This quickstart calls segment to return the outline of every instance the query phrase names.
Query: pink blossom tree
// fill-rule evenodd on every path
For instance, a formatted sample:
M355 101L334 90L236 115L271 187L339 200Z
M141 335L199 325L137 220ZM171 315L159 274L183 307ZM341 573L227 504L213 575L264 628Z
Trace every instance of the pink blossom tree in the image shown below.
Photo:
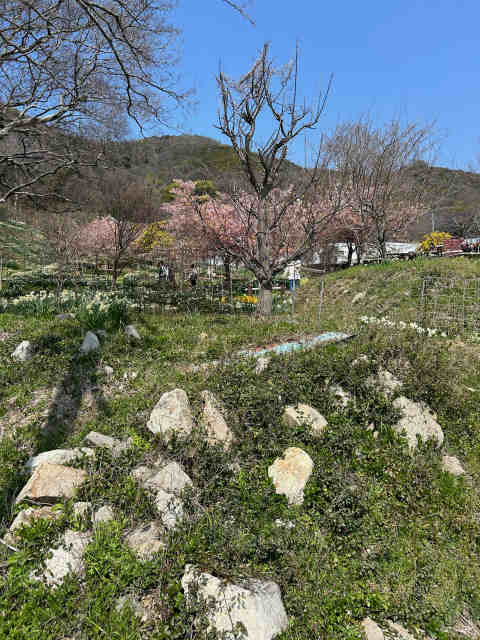
M144 250L139 241L146 228L146 224L152 220L155 214L151 193L143 184L129 181L127 177L119 175L114 175L105 179L102 185L102 197L99 205L100 211L106 215L95 219L81 229L76 240L80 253L87 255L94 256L97 263L99 257L105 258L110 264L112 271L112 286L115 287L118 277L124 268L139 256Z

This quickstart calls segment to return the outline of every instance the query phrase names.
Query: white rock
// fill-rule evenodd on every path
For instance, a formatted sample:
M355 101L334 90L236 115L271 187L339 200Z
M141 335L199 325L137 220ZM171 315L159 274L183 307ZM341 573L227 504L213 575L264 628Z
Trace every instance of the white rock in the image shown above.
M453 475L457 476L464 475L465 471L462 466L459 460L454 456L448 456L444 455L442 459L442 469L447 472L451 473Z
M115 519L115 515L114 511L112 507L107 505L104 505L97 510L94 514L92 519L94 523L107 522L111 521Z
M26 463L26 467L29 472L33 472L36 468L42 464L55 464L62 465L70 463L76 460L80 459L84 456L90 457L94 456L94 452L92 448L83 447L85 448L63 449L59 449L47 451L30 458Z
M377 623L368 617L363 620L361 624L363 632L367 640L384 640L384 635L382 630Z
M211 444L222 444L225 449L229 449L233 441L233 435L226 422L222 414L221 408L220 404L215 397L210 391L205 390L201 394L204 404L202 417L202 421L207 433L207 441Z
M135 529L126 537L126 541L129 547L140 557L146 560L151 559L153 555L163 550L166 546L161 537L163 533L163 529L155 522L151 522L140 526Z
M96 350L100 348L100 342L94 332L88 331L85 336L81 346L80 351L85 354Z
M105 365L104 368L104 372L107 376L111 377L114 373L114 369L110 366L109 365Z
M261 356L257 359L256 363L255 372L257 375L261 373L267 368L269 363L271 359L268 357Z
M352 298L351 303L353 305L354 305L361 300L366 297L366 291L362 291L364 292L359 292Z
M140 335L139 335L138 331L134 325L127 325L125 328L125 333L127 337L131 339L136 341L140 341L141 339Z
M393 406L401 412L402 417L393 427L396 432L401 434L405 431L409 446L411 452L417 447L417 434L424 440L431 438L435 439L439 447L444 441L444 434L434 415L426 405L414 402L401 395L393 402Z
M193 486L192 480L190 478L183 470L179 464L173 461L169 463L149 477L144 483L144 487L155 491L162 490L168 493L179 493L187 486Z
M326 419L314 408L305 404L300 403L296 406L287 406L284 411L283 416L283 420L287 427L294 427L306 424L310 426L311 430L314 435L320 435L327 425Z
M184 390L178 389L163 394L151 413L147 426L155 434L160 433L167 437L171 437L172 433L176 433L182 435L186 435L190 434L194 426L193 419L187 395Z
M370 363L370 360L367 355L363 354L362 354L352 361L352 366L366 365Z
M289 504L303 504L304 496L303 490L313 470L313 462L309 455L301 449L294 447L290 447L285 450L282 458L277 458L268 470L268 475L272 480L276 490L276 493L286 495L288 500Z
M180 520L183 519L184 514L183 509L183 505L180 499L173 494L165 492L164 490L160 489L157 494L155 500L155 504L163 524L168 529L173 529Z
M23 362L30 360L33 354L33 349L30 341L25 340L20 343L11 354L11 357L15 360Z
M148 622L151 616L146 608L145 608L140 600L130 595L124 595L119 598L115 607L117 612L121 612L125 606L129 606L132 610L135 616L139 618L143 622Z
M282 600L279 586L275 582L255 580L250 580L242 586L227 583L210 574L200 573L192 565L187 565L182 580L182 584L187 600L192 598L191 594L198 586L198 596L205 601L213 601L213 607L207 611L210 630L215 630L219 633L224 633L226 637L230 637L239 623L244 625L247 640L271 640L287 628L288 622L287 615Z
M42 464L35 469L30 479L17 497L16 502L17 504L25 500L30 500L36 502L55 502L62 498L68 499L73 497L76 491L83 483L87 477L86 471L75 469L67 466L52 464Z
M387 397L391 396L398 390L403 386L403 383L399 380L390 372L384 368L380 368L378 372L377 380L381 388Z
M116 453L119 453L127 449L129 445L129 441L122 442L122 441L116 438L99 433L99 432L92 431L87 434L84 439L85 443L93 447L106 448Z
M92 508L91 502L80 501L73 504L73 513L74 517L83 517L87 515L88 515L89 511L91 511L91 506Z
M30 508L24 509L18 513L16 517L13 521L7 533L4 538L4 541L8 544L15 544L17 540L15 533L23 526L29 526L37 520L40 519L55 520L61 516L61 512L52 510L52 507L45 506L38 508Z
M351 394L343 389L340 385L333 385L330 387L330 391L334 396L338 404L343 407L347 407L349 403L353 399Z
M84 571L84 566L83 555L87 545L91 542L92 538L90 533L85 533L69 530L63 534L62 544L57 548L52 550L52 554L46 561L43 577L49 586L55 587L63 583L67 575L71 573L75 575L82 575Z
M295 528L295 524L293 522L289 521L285 521L281 519L276 519L275 522L276 525L281 528L286 528L284 529L290 530Z
M395 623L391 620L387 620L387 624L391 633L392 633L394 638L398 638L400 640L415 640L414 636L409 633L401 624Z

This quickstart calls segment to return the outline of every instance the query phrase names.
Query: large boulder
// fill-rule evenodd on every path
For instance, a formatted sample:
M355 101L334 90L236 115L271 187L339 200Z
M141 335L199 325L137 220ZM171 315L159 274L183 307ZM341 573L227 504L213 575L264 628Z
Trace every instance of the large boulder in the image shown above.
M233 435L226 422L222 414L220 403L210 391L204 390L201 394L204 404L202 417L202 421L207 433L207 439L210 444L222 444L226 449L231 447L233 439Z
M151 559L153 555L163 550L166 546L164 541L162 540L163 528L153 521L139 526L126 536L126 541L129 547L142 559L146 560Z
M192 414L187 394L181 389L177 389L163 394L151 413L147 426L154 434L160 433L168 438L174 433L182 435L186 435L190 434L194 426Z
M314 435L320 435L327 425L326 419L314 408L305 404L300 403L296 406L287 406L284 410L282 418L285 425L289 427L294 427L306 424L310 426L311 430Z
M294 447L290 447L285 450L282 458L277 458L268 470L268 475L272 479L277 494L282 494L287 497L289 504L303 504L304 496L303 490L313 470L313 462L309 455L301 449Z
M67 530L62 537L62 543L58 548L51 550L51 556L45 561L45 570L42 576L46 583L50 586L55 587L63 583L67 575L71 573L78 576L83 574L84 570L84 564L83 555L87 545L91 542L92 538L91 533Z
M100 343L96 334L90 331L88 331L85 336L81 346L80 351L85 354L98 350L100 346Z
M20 343L15 349L12 353L11 356L13 359L21 362L25 362L31 359L33 354L33 348L31 342L25 340Z
M95 455L93 449L86 447L82 448L66 449L58 449L44 452L32 457L27 461L26 466L28 471L33 472L38 467L43 464L49 464L64 465L80 459L84 456L90 457Z
M197 593L200 599L212 603L206 612L210 625L210 630L215 630L219 633L224 633L227 638L235 631L238 624L244 625L247 640L270 640L285 630L288 624L288 618L282 600L279 586L275 582L269 581L251 580L241 586L227 583L214 576L207 573L201 573L193 566L187 564L182 581L182 586L188 600L192 598L192 592Z
M37 502L48 502L53 503L63 498L68 499L72 498L77 490L87 478L87 474L85 471L72 468L67 466L54 464L42 464L36 468L31 477L18 496L16 500L17 504L25 500L31 500Z
M416 450L417 444L417 435L421 437L423 440L434 439L438 447L443 443L444 435L440 425L436 422L436 417L426 405L413 402L405 397L400 395L393 403L394 408L400 411L402 417L393 427L397 433L406 435L410 451Z

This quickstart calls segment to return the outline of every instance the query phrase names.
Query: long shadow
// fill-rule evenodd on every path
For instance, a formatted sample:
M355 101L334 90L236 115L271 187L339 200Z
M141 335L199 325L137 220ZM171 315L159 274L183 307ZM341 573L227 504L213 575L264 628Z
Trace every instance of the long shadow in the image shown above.
M47 416L37 436L36 453L40 453L47 450L61 448L61 446L74 430L76 424L82 409L82 405L87 394L91 394L98 410L106 412L108 408L108 404L103 393L101 386L97 385L97 369L101 356L102 344L100 348L87 354L83 354L79 351L72 357L62 378L56 385Z

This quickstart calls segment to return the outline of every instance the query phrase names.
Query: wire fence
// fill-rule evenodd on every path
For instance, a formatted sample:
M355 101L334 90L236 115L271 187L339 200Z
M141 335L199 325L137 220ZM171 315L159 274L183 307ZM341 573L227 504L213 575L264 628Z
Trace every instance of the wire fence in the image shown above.
M432 276L425 276L422 282L419 313L420 319L423 325L444 331L448 334L460 333L471 334L480 333L480 278L467 278Z

